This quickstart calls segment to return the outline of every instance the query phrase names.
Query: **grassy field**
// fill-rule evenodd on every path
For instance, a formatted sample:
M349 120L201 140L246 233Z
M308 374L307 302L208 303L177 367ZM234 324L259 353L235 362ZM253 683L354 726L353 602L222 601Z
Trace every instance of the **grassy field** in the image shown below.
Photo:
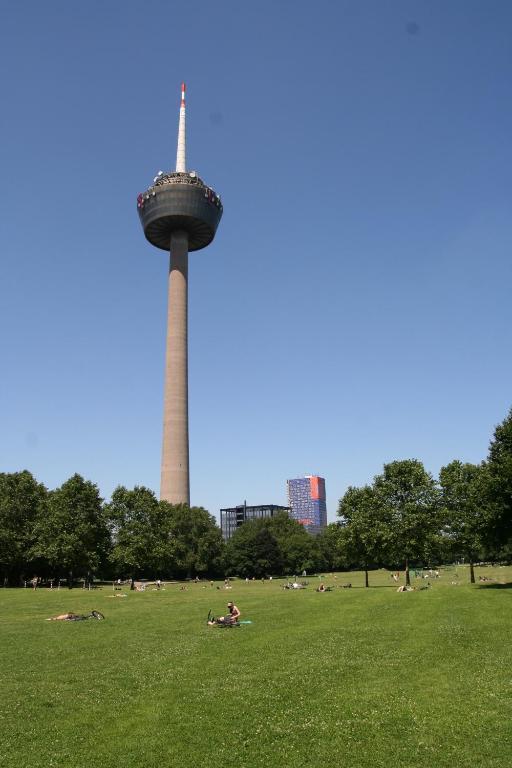
M195 583L182 592L177 585L115 599L109 587L92 591L0 589L0 765L4 768L83 767L117 768L289 766L293 768L508 768L512 763L512 587L512 568L476 569L496 581L469 586L467 570L459 567L457 579L453 570L445 569L429 590L398 594L388 572L371 573L371 589L363 589L362 574L342 574L324 580L336 587L351 580L354 588L316 594L316 577L305 591L284 591L281 581L250 583L235 581L230 592ZM233 599L252 624L233 629L207 628L205 621L209 607L222 614L227 599ZM44 618L68 610L84 612L95 608L105 613L106 621L48 622Z

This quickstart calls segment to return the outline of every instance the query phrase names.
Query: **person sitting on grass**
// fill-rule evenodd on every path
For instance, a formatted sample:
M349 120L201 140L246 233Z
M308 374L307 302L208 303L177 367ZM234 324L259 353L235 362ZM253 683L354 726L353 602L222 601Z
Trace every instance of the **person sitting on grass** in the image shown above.
M229 602L227 606L229 613L228 615L216 618L209 615L207 622L208 626L238 626L239 620L241 613L237 606L233 602Z

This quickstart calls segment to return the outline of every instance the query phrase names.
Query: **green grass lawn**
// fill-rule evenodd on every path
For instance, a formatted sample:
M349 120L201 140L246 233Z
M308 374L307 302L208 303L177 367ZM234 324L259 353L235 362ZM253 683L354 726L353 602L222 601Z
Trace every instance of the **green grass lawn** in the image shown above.
M324 581L335 586L351 581L354 587L318 595L316 577L305 591L283 591L281 582L234 582L230 592L194 583L184 592L175 584L160 592L128 593L126 598L114 598L112 590L0 590L0 765L4 768L88 767L113 768L289 766L295 768L508 768L512 763L512 588L493 582L469 586L467 570L459 567L456 586L454 570L444 569L430 590L400 594L385 571L370 574L372 588L364 590L362 574L339 574ZM233 599L252 624L233 629L207 628L205 621L209 607L222 614L227 599ZM106 615L104 622L47 622L44 618L65 611L87 612L94 607ZM512 583L512 568L478 568L476 572Z

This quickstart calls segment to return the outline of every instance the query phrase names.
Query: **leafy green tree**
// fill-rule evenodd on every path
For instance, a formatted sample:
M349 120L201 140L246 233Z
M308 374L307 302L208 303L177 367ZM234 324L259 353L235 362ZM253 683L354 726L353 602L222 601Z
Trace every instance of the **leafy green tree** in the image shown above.
M214 517L201 507L189 507L185 504L171 505L161 500L160 505L166 512L167 520L169 563L177 576L190 576L218 573L221 567L224 544L221 532Z
M440 524L439 510L440 493L433 478L424 468L420 461L412 459L391 462L385 465L383 473L374 479L373 488L376 503L385 520L391 534L389 544L395 558L405 560L406 585L410 584L409 564L411 559L424 560L429 539L439 530Z
M281 573L283 569L282 555L277 541L267 525L262 525L260 529L256 533L254 540L253 559L253 575L261 577L273 573Z
M440 470L439 478L442 494L442 505L444 513L446 532L453 542L455 550L467 557L470 565L470 582L475 583L474 566L474 561L483 546L483 539L488 523L488 513L485 507L485 498L483 476L485 469L482 465L476 465L455 460Z
M260 577L271 574L310 572L325 568L326 560L316 538L310 535L299 522L290 518L284 511L272 517L248 522L239 528L226 547L226 571L231 574L237 574L243 577Z
M502 423L496 427L489 449L487 465L488 470L487 481L487 496L492 508L492 514L488 531L488 537L491 542L502 547L510 543L512 536L512 408Z
M56 574L66 572L70 589L75 575L89 576L98 570L107 553L109 545L108 531L102 510L102 502L96 485L75 474L59 488L48 493L43 514L40 515L34 529L34 544L31 551L33 557L44 559Z
M165 545L167 521L164 513L153 491L143 486L137 486L131 491L120 485L114 490L111 500L104 509L112 537L112 548L110 559L119 574L128 575L131 579L133 589L135 579L144 575L157 572L163 567L169 566L170 554Z
M343 569L349 567L350 562L347 556L347 551L344 528L340 523L330 523L320 532L316 538L316 543L320 552L324 564L322 568L330 571Z
M361 488L349 487L339 503L338 514L342 521L341 525L344 529L342 543L345 548L345 556L352 564L356 564L365 570L365 587L369 586L368 570L386 557L391 537L389 509L380 503L374 488L367 485Z
M222 563L223 545L221 532L213 516L202 508L183 505L172 505L165 501L158 501L153 491L147 488L137 486L132 491L120 486L114 491L111 501L105 508L112 535L113 546L111 560L118 572L130 576L133 584L135 579L142 576L175 577L191 576L219 572Z
M324 567L325 562L315 537L311 536L298 521L293 519L284 511L265 521L265 524L276 540L279 548L282 567L285 573L292 574L301 573L304 569L308 572L313 572Z
M441 506L441 518L439 522L440 529L427 538L425 546L425 561L430 564L443 563L452 563L461 553L454 540L448 535L446 518L447 514L446 510Z
M4 583L14 584L19 582L22 575L31 564L31 550L34 544L34 527L39 513L47 495L47 490L44 485L38 483L30 472L25 471L14 473L0 473L0 572Z
M225 560L227 573L234 574L244 577L253 577L260 578L270 574L278 574L283 572L283 563L279 545L275 537L264 520L255 520L247 522L239 528L228 542L226 546Z

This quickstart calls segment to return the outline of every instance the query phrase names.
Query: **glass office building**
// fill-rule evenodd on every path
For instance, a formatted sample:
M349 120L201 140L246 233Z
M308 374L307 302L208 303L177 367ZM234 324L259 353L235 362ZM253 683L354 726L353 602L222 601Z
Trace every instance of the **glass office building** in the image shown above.
M272 517L280 512L290 513L289 507L277 505L270 505L248 506L244 501L244 504L231 508L220 509L221 521L221 529L224 540L229 540L238 528L246 522L257 519Z

